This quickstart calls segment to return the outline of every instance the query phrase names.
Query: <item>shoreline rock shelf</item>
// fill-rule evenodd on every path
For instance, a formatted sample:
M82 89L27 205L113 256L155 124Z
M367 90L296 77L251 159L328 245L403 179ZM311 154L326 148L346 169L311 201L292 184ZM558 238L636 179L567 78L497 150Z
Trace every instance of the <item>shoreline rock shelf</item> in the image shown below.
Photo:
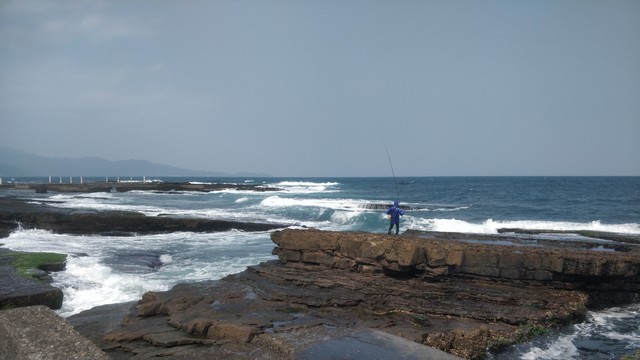
M601 252L577 249L567 249L548 247L528 247L478 244L419 237L394 237L365 233L341 233L312 230L287 230L273 233L272 240L279 246L273 251L283 263L292 262L315 264L359 272L382 272L396 277L415 276L426 278L451 277L449 276L483 278L508 282L525 282L531 285L543 285L561 289L585 291L590 297L590 306L603 306L640 301L640 254L637 250L624 252Z
M179 231L208 232L227 231L233 229L245 231L265 231L287 227L282 224L241 222L233 221L192 218L184 218L164 216L146 216L140 213L127 211L99 211L58 208L28 200L12 197L0 197L0 238L5 237L20 226L27 228L36 228L48 230L57 233L80 234L84 235L89 234L113 235L122 236L138 234L155 234Z
M412 341L426 353L435 349L468 359L483 359L488 349L499 349L535 335L539 330L582 321L589 307L638 301L640 290L640 258L637 252L598 252L585 250L488 245L406 236L397 237L378 234L286 229L271 234L279 260L251 266L246 271L215 281L177 285L169 291L146 293L136 306L115 307L113 312L103 309L90 310L68 318L78 331L94 341L114 358L165 356L221 356L232 359L253 359L302 358L314 349L332 349L328 344L343 344L348 339L372 337L370 331L381 331L403 341ZM120 317L124 319L117 325L112 320ZM95 320L106 317L112 321Z

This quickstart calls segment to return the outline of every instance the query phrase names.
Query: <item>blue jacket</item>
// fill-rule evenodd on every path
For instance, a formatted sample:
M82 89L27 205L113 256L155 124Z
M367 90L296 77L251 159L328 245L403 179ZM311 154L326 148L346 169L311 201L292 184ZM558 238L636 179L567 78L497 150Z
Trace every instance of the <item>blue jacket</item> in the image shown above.
M404 211L400 208L397 201L396 201L392 207L388 209L386 213L387 215L391 215L391 222L395 224L399 224L399 220L401 215L404 215Z

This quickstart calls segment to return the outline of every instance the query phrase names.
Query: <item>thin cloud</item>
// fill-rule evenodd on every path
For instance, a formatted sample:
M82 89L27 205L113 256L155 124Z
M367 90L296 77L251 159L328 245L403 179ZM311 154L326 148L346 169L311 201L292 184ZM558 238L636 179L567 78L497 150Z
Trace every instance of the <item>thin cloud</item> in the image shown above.
M43 23L41 29L44 34L63 36L67 37L82 36L95 41L109 41L119 39L146 39L151 37L156 33L153 29L134 17L122 17L110 16L102 14L93 14L75 18L61 18L49 20Z

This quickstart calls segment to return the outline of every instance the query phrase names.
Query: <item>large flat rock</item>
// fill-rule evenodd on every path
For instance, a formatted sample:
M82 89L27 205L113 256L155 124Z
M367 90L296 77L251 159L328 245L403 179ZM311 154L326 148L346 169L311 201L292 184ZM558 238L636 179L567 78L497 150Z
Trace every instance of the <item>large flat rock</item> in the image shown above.
M426 346L377 330L370 329L350 335L324 341L318 343L303 349L297 351L294 355L295 359L300 360L349 360L372 359L392 359L415 360L461 360L461 358L436 349L431 347Z
M110 360L108 356L93 343L79 334L70 324L46 307L42 306L34 306L0 311L0 360L32 359L43 360L64 360L77 359Z
M439 278L464 277L498 280L504 283L517 283L524 282L547 287L582 290L589 294L590 305L599 306L640 301L640 253L635 245L626 244L623 251L598 251L582 249L537 246L531 247L462 242L455 239L444 239L409 236L398 237L367 233L351 233L310 230L287 229L273 234L271 239L279 246L274 251L284 263L312 264L332 268L346 269L356 272L382 272L397 276L415 276L435 279Z

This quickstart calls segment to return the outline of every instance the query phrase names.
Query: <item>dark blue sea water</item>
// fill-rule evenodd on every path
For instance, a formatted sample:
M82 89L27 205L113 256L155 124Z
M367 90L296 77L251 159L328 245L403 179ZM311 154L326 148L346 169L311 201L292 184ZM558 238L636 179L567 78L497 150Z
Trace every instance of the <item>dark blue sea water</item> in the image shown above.
M282 190L271 192L238 191L188 192L145 192L78 194L34 194L15 190L0 192L0 196L11 194L30 197L36 202L56 199L55 206L82 209L138 211L149 216L165 215L246 221L270 222L332 230L386 232L388 224L383 209L399 197L402 206L411 208L401 220L401 229L494 234L501 228L574 231L591 230L627 234L640 234L640 177L423 177L375 178L166 178L146 177L147 181L185 181L207 183L241 183L276 187ZM243 270L246 266L273 259L269 233L247 233L236 231L215 234L181 233L124 237L56 235L40 230L24 229L1 241L9 248L34 251L57 251L71 254L66 271L55 276L55 284L65 292L65 302L59 314L67 316L98 305L139 299L145 291L167 289L179 282L214 279ZM563 329L552 335L518 347L503 355L496 355L498 359L616 359L640 349L640 308L637 304L590 313L587 322ZM138 254L153 254L161 266L152 268ZM48 178L18 178L16 182L48 182ZM105 178L84 178L83 181L105 181ZM575 238L580 236L566 234L555 237ZM132 181L142 181L142 178L120 177Z

